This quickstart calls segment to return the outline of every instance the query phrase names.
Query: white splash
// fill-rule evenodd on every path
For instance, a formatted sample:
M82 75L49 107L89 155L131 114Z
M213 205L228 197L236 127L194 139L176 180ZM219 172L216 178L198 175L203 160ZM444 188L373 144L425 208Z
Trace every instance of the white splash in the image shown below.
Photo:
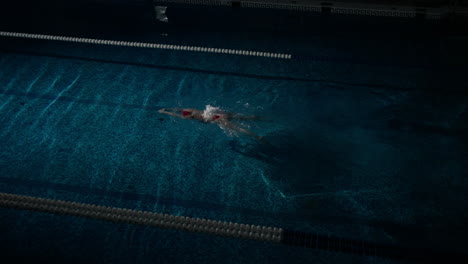
M204 110L202 114L203 119L208 122L209 122L212 120L213 120L214 115L224 113L224 111L219 107L215 107L210 105L206 105ZM218 123L218 126L230 137L238 137L238 132L227 127L220 123Z
M208 121L213 120L213 118L215 114L219 114L223 112L220 107L214 107L210 105L206 105L202 115L203 119L208 122Z
M222 125L222 124L217 125L222 129L225 134L230 137L239 137L239 136L238 132Z

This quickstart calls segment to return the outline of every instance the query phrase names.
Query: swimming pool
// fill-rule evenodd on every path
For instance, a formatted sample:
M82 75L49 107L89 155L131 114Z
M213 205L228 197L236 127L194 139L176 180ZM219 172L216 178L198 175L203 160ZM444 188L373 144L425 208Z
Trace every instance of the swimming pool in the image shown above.
M143 20L120 27L100 21L90 25L71 21L58 25L46 20L43 25L6 24L2 31L82 38L244 51L292 55L286 58L175 50L167 48L144 48L7 37L2 37L0 55L0 192L223 221L268 226L400 246L461 251L466 216L466 136L467 102L465 73L467 65L449 56L456 42L448 36L432 32L438 25L385 18L353 17L327 17L289 11L176 6L168 9L169 24L157 24ZM60 260L119 262L233 262L366 262L391 263L389 259L319 252L315 250L156 228L12 209L2 209L2 241L6 252L15 255L54 257ZM218 106L226 111L261 116L262 120L241 122L243 126L264 137L271 144L263 144L245 136L235 136L215 125L169 117L156 112L163 107L190 107L204 109L207 105ZM267 22L248 27L257 15L276 22L272 28ZM359 27L371 23L372 28Z

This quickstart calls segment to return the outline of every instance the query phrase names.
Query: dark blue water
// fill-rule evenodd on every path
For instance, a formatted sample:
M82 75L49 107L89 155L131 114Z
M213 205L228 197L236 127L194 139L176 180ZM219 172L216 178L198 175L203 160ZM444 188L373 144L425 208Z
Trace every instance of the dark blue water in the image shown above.
M443 54L445 39L423 45L432 35L396 38L398 30L371 35L367 32L319 31L306 36L295 33L256 32L186 31L166 26L131 34L77 33L69 36L89 36L114 39L291 53L294 57L290 60L102 46L44 41L2 39L0 45L0 191L221 220L283 227L344 237L413 246L459 249L466 219L467 171L466 124L468 106L462 65L447 62ZM113 262L238 262L258 263L327 261L340 262L386 262L378 259L363 258L194 234L37 213L2 209L2 241L11 254L30 256L53 256L59 260ZM227 111L260 116L261 120L239 122L271 143L263 144L248 136L232 135L215 125L179 119L159 114L158 109L168 107L190 107L204 109L206 105L218 106Z

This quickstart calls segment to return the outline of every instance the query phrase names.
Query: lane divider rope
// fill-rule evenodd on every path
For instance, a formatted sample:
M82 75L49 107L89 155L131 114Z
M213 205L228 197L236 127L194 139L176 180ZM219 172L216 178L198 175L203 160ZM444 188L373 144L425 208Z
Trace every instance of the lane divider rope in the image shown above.
M145 48L160 49L182 51L200 52L220 54L236 55L261 57L281 59L292 59L292 54L253 51L232 49L214 48L194 46L189 46L165 44L150 43L107 40L87 38L61 36L37 34L33 34L16 32L10 32L0 31L0 36L4 37L8 37L32 39L44 40L59 41L79 43L102 45Z
M382 244L372 242L331 236L285 229L281 228L256 225L243 224L199 218L156 213L147 211L135 210L124 208L112 207L29 196L5 193L0 192L0 207L37 211L57 214L77 216L115 222L152 226L160 228L171 229L209 234L227 237L231 237L283 244L298 247L303 247L334 252L338 252L362 256L369 256L426 263L436 260L436 264L449 258L467 259L467 254L451 252L442 252L435 249L407 248L396 245Z
M0 193L0 207L5 207L22 209L52 213L78 216L103 220L151 226L162 228L181 230L193 232L205 233L222 236L279 243L282 239L282 235L283 229L279 228L219 221L207 219L156 213L152 212L113 207L102 206L98 205L65 201L28 196L4 193Z

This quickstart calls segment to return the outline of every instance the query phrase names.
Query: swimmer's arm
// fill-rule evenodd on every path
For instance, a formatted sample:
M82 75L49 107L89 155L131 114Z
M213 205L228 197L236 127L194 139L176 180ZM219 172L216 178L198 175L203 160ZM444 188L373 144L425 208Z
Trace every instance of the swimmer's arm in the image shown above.
M263 139L263 137L257 135L251 131L238 126L230 122L226 121L222 122L222 125L226 126L226 127L234 129L239 131L240 132L250 135L263 142L267 142Z
M161 113L177 117L184 118L181 114L177 114L172 112L165 111L169 109L162 109L157 112Z
M183 108L164 108L160 110L166 111L170 111L174 112L174 111L178 112L183 111Z
M175 112L181 112L185 110L188 111L197 111L197 109L193 108L164 108L160 110Z
M232 117L232 119L243 120L259 120L262 119L258 116L249 116L245 115L233 114Z
M264 141L263 137L257 135L251 131L240 127L237 127L238 130L243 133L248 134L252 136L261 141Z

